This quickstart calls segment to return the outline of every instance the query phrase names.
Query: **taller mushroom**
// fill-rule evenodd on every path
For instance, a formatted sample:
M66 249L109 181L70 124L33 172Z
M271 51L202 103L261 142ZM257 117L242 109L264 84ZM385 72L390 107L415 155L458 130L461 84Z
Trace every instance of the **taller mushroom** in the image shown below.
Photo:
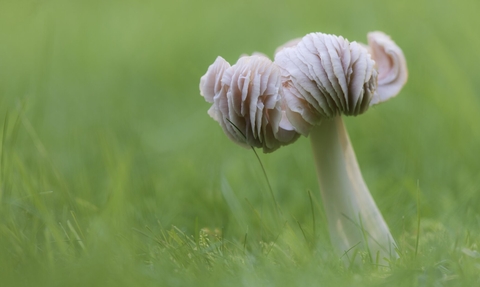
M321 193L327 216L332 243L347 260L355 251L366 250L373 261L397 257L395 242L363 179L349 138L342 119L342 115L356 116L366 112L371 105L385 101L397 94L406 82L407 76L406 63L402 51L388 36L378 31L368 34L369 46L347 41L341 37L319 33L314 33L289 42L278 49L274 62L262 55L243 56L232 66L219 56L200 80L200 92L207 102L213 103L209 113L221 126L230 139L241 146L262 148L264 152L271 152L282 146L292 143L302 134L310 138L316 164Z
M405 83L407 78L406 63L402 52L390 38L381 32L369 33L369 48L355 42L350 42L341 37L319 33L308 34L295 44L283 48L275 55L275 63L281 68L285 111L288 118L297 131L310 138L317 170L319 185L327 217L331 239L333 244L341 254L346 254L346 258L353 255L356 250L365 250L374 261L397 257L395 242L363 179L348 135L342 119L342 115L355 116L366 112L371 105L387 100L397 94Z

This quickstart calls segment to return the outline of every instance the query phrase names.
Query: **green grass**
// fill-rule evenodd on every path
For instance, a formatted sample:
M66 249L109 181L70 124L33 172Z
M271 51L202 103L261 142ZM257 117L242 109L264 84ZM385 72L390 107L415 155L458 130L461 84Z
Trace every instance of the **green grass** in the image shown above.
M476 286L480 284L480 104L478 15L480 7L479 1L252 1L151 1L4 1L0 1L0 275L2 286L408 286ZM399 246L400 259L389 266L376 266L362 253L363 265L346 268L330 246L308 141L304 138L269 155L259 154L282 214L278 218L263 172L254 154L231 143L206 112L210 106L199 96L198 81L218 54L234 63L240 54L258 51L271 55L276 47L290 39L315 31L344 35L350 40L365 41L367 31L384 30L405 50L409 68L409 82L399 96L361 116L345 119L364 177Z

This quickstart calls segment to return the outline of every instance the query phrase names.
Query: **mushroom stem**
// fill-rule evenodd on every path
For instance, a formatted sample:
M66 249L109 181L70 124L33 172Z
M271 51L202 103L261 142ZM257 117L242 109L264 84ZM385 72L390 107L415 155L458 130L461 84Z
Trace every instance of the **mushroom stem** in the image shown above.
M355 154L341 116L338 116L330 120L323 120L320 125L314 126L310 133L310 138L316 164L318 180L326 214L332 243L347 262L351 261L357 251L365 251L372 263L380 262L385 263L384 259L397 258L396 245L387 225L373 199L365 183L358 165Z

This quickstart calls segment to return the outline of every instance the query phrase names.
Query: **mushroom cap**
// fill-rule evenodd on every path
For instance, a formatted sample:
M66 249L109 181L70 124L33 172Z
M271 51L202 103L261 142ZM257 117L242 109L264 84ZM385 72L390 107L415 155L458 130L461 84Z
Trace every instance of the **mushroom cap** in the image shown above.
M342 37L318 33L311 33L302 38L296 45L281 49L275 56L275 63L281 68L281 72L286 114L293 126L303 135L307 136L312 126L319 124L322 119L335 117L341 114L354 116L364 113L369 107L377 86L377 72L375 68L375 64L366 48L355 42L350 42Z
M375 32L371 32L367 35L369 47L367 48L376 63L376 68L378 72L378 85L377 90L371 101L370 105L378 104L378 103L383 102L397 95L405 84L408 77L407 66L405 57L402 51L390 37L382 32L376 31Z
M251 56L242 56L233 67L226 61L220 57L209 67L207 72L200 80L200 92L207 102L212 103L212 107L208 110L209 115L219 123L228 137L236 143L244 147L262 147L264 152L272 152L280 147L294 142L299 136L288 120L282 106L282 95L280 69L267 57L258 54Z

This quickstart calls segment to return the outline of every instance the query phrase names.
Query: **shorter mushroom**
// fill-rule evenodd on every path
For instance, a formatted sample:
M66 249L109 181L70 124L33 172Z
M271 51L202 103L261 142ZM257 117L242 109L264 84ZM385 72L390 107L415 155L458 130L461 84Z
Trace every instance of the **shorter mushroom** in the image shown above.
M236 143L244 147L254 147L263 148L263 152L271 152L298 139L299 135L288 120L282 106L282 97L280 70L271 60L264 56L258 54L251 56L242 56L233 67L219 56L200 80L200 91L205 100L213 104L207 113L219 123L228 137Z

